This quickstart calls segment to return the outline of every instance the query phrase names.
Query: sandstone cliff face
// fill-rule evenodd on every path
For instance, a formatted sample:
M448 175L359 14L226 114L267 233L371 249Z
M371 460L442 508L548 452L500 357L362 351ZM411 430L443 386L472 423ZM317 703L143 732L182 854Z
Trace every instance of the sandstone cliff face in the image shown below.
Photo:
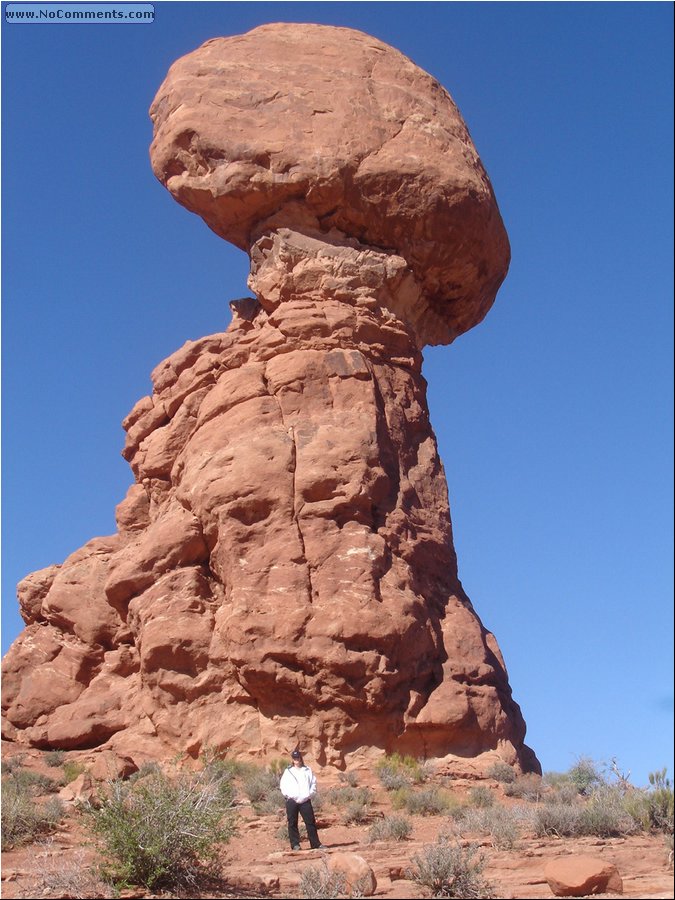
M280 44L301 33L353 56L400 54L358 33L315 26L267 26L242 37L211 42L174 66L153 107L156 129L152 164L178 198L201 213L213 228L247 247L255 300L238 306L228 331L187 344L153 371L153 394L140 400L125 421L125 454L136 480L117 510L118 534L92 540L63 563L30 575L18 587L26 628L5 659L3 710L6 737L46 747L110 747L126 754L227 747L236 753L269 754L300 744L318 763L339 765L369 748L456 759L500 757L525 769L537 768L496 642L482 625L458 581L445 479L428 415L419 348L428 340L447 341L488 307L506 270L508 248L492 193L474 150L437 164L431 150L417 168L453 171L463 197L491 207L483 219L483 243L489 245L499 222L500 244L480 251L483 275L476 275L477 216L468 215L466 244L453 225L446 239L424 247L402 228L388 198L375 226L363 210L369 194L354 189L350 150L320 158L298 136L298 158L322 169L290 180L303 188L287 193L289 138L277 139L258 179L259 152L247 137L268 127L257 98L269 76L254 77L254 59L274 60ZM417 222L425 202L444 216L438 186L423 200L404 161L396 203L411 201L410 221ZM401 84L389 84L385 97L407 95L412 116L419 103L415 69L407 59ZM240 63L239 46L261 41L235 88L224 74ZM469 136L444 91L441 102L464 146ZM387 171L395 172L394 137L382 142ZM324 137L308 130L315 147L340 133L335 121ZM378 97L371 74L361 74L363 92ZM432 96L443 89L421 72L422 87ZM456 284L444 307L439 300L444 280ZM203 164L205 141L215 165ZM483 181L483 193L474 191L476 172ZM235 179L236 153L245 161ZM325 203L335 210L319 217Z

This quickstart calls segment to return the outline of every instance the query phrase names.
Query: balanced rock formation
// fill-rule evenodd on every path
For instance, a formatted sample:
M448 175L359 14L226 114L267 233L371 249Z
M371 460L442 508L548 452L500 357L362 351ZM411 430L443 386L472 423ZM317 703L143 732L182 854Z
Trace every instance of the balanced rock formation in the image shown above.
M458 580L445 478L428 415L420 349L427 343L448 343L484 317L508 268L508 243L489 181L453 102L441 86L397 51L359 32L329 26L267 25L242 36L213 40L173 65L152 106L154 172L178 201L200 214L211 228L250 253L252 298L232 302L233 320L226 332L188 343L154 370L152 395L139 401L125 421L125 451L136 480L117 510L118 534L92 540L60 565L31 574L18 587L26 628L6 657L3 707L6 736L41 747L104 747L132 756L140 745L157 755L179 748L195 755L207 746L263 756L299 745L318 763L340 766L371 748L456 761L501 759L524 770L538 770L495 638L482 625Z

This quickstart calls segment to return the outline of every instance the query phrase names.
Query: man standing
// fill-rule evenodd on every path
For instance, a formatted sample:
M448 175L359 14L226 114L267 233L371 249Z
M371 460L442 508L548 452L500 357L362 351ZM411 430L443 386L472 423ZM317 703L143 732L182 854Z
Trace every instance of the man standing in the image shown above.
M311 801L311 797L316 794L316 779L310 767L305 766L301 752L296 749L291 752L292 763L284 772L280 781L280 789L286 800L286 810L288 826L288 834L292 850L300 850L300 837L298 827L298 814L302 816L312 849L326 849L321 843L318 835L315 817Z

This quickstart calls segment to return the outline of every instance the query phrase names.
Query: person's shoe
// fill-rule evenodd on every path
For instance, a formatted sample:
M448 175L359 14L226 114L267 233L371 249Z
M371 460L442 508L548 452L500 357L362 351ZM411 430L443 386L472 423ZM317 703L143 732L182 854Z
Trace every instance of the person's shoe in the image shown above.
M315 847L311 849L322 850L326 850L329 848L325 845L321 844L316 847Z
M292 851L298 851L301 849L299 845L294 845L291 847Z

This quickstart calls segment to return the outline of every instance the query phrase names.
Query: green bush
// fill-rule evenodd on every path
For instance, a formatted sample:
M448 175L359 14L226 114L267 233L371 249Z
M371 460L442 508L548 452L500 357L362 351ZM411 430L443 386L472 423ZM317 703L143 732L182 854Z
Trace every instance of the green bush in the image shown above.
M372 825L369 831L367 839L369 843L380 840L387 840L402 841L407 839L410 835L412 831L412 822L407 817L395 815L390 816L386 816Z
M587 796L595 789L604 784L605 780L599 770L598 764L588 757L581 756L567 774L571 783L575 785L579 793Z
M34 787L24 779L17 778L18 770L13 775L3 780L2 789L1 827L3 849L10 849L21 844L30 842L42 835L53 831L63 816L63 807L57 798L52 797L45 803L39 805L34 796Z
M673 833L673 822L674 802L673 789L670 781L666 776L666 769L649 774L650 788L646 790L633 789L626 793L624 799L624 807L642 829L661 831L668 835Z
M435 844L426 846L412 858L413 867L409 874L414 882L431 891L431 897L456 898L489 898L493 896L493 886L484 879L482 874L486 864L484 856L478 853L477 845L464 846L441 835Z
M667 768L649 774L649 780L651 789L647 792L650 827L672 835L674 830L674 795L672 783L666 776Z
M100 808L88 807L94 831L107 858L103 873L117 883L141 885L150 889L157 887L195 887L206 866L215 860L218 845L228 841L234 829L230 798L224 795L221 780L206 768L196 773L179 773L174 778L157 771L133 782L110 781L108 797L102 798Z

